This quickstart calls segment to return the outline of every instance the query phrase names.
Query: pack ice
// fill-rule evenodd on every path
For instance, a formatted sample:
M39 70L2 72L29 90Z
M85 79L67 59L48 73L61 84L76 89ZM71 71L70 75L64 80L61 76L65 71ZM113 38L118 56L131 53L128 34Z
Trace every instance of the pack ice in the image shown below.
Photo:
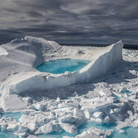
M0 112L0 127L2 131L17 135L21 138L31 138L42 137L42 134L46 134L43 137L49 138L53 132L58 132L56 136L66 138L72 137L79 138L101 138L109 136L116 132L120 134L126 134L124 128L127 127L138 127L138 80L137 82L138 74L138 51L122 50L123 44L121 41L103 48L83 47L61 46L55 42L46 40L44 39L27 36L21 39L16 39L2 46L7 52L9 54L0 56ZM67 72L60 74L42 73L35 69L40 64L45 61L59 59L63 59L66 58L92 60L89 64L83 68L78 72ZM102 130L95 127L99 125L103 126L106 124L116 124L115 129ZM82 134L79 131L79 127L86 123L93 123L97 125L84 130ZM70 133L70 137L66 135ZM123 60L122 60L122 52L123 54ZM61 133L61 135L57 135Z

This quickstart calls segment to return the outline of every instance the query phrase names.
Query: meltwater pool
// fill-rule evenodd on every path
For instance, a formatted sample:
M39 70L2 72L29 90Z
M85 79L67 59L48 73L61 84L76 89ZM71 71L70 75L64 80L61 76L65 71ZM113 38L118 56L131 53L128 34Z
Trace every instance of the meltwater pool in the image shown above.
M79 71L84 67L92 61L86 60L70 59L60 59L56 60L51 60L47 62L44 62L35 68L41 72L46 72L50 73L57 74L65 73L67 71L71 72L75 71Z

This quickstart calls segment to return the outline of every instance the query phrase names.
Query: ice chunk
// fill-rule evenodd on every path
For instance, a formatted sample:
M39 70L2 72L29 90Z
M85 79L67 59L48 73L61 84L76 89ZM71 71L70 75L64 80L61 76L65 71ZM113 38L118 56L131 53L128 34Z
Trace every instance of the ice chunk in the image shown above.
M24 131L24 133L18 133L16 134L20 137L18 138L22 138L27 137L27 135Z
M95 118L98 118L102 116L104 114L101 112L94 112L93 115Z
M7 131L14 132L18 130L18 125L16 124L8 124Z
M4 55L8 55L8 53L4 48L0 46L0 56Z
M89 110L85 109L84 112L85 118L90 119L90 115L91 117Z
M138 127L138 117L136 120L134 120L133 124L132 122L133 126L134 127Z
M44 134L50 133L54 131L60 131L61 129L60 125L54 122L50 122L41 127L41 129L42 133L46 133Z
M50 120L46 118L48 117L42 114L38 114L36 115L35 116L35 124L37 125L41 125L39 126L44 125L50 121Z
M125 131L123 130L119 130L119 133L125 133Z
M43 133L49 133L53 132L53 125L50 121L50 123L48 123L45 125L41 127L42 134Z
M24 126L20 125L19 126L17 133L26 133L28 130L28 128Z
M109 116L106 116L104 120L103 119L103 123L110 123L111 119Z
M79 117L84 119L85 117L85 116L82 110L75 108L73 112L73 113L75 117Z
M79 133L77 131L77 127L76 127L73 125L66 123L60 123L60 126L67 132L71 134L77 135L75 134Z
M59 119L61 121L59 122L66 123L70 123L70 124L75 122L76 118L71 116L69 113L68 115L64 116Z
M76 136L75 138L98 138L103 137L101 138L106 138L106 137L111 135L111 131L109 130L102 130L95 128L91 127L93 128L88 129L90 130L85 131L82 133ZM65 138L72 138L70 137L62 137Z
M120 121L117 126L116 128L119 130L120 130L125 127L128 127L130 124L129 120L127 123L127 121L123 122Z
M67 123L75 125L77 127L84 123L85 123L85 118L74 117L70 115L65 115L67 116L64 116L60 118L59 117L59 121L63 123Z

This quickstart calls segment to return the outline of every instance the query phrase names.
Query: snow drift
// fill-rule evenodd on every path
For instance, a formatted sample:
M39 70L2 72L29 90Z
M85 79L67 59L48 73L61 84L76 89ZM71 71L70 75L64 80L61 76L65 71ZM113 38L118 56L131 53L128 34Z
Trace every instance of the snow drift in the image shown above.
M63 87L75 84L86 83L87 83L105 74L110 70L113 68L122 61L122 51L123 45L122 41L120 41L107 47L96 50L93 51L88 49L89 50L82 55L84 56L78 56L76 53L75 56L71 56L71 58L80 57L87 60L89 58L92 62L90 63L78 72L66 72L62 74L58 74L44 73L38 71L33 67L35 67L42 62L46 60L53 57L56 59L61 58L66 58L65 53L61 53L62 46L59 45L55 42L43 40L42 38L26 37L25 38L21 40L17 40L13 41L7 45L13 45L14 48L13 51L26 53L31 54L30 59L28 59L30 62L26 62L31 66L27 71L21 71L21 73L15 73L6 78L1 84L0 89L1 89L1 93L3 96L15 93L18 94L27 91L31 91L46 90L59 87ZM36 57L31 61L30 60L33 56L34 57ZM71 55L71 51L69 54ZM19 62L23 62L25 61L21 61ZM38 59L39 57L39 60L35 60ZM73 52L73 47L72 50Z

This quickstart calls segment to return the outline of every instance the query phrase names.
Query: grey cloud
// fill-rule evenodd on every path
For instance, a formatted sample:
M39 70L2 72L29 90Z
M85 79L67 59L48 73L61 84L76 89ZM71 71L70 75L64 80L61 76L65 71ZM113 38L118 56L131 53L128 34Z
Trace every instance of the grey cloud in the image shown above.
M137 0L118 0L114 1L108 0L77 0L71 0L67 1L63 0L20 0L5 0L0 2L0 28L1 30L0 37L4 37L1 41L5 40L6 35L11 38L16 37L21 37L25 35L30 35L42 37L53 40L58 40L61 42L69 42L73 41L74 42L78 41L84 42L85 40L88 42L113 42L122 39L126 42L133 43L138 43L137 37L138 25L138 16L137 12L138 4Z

